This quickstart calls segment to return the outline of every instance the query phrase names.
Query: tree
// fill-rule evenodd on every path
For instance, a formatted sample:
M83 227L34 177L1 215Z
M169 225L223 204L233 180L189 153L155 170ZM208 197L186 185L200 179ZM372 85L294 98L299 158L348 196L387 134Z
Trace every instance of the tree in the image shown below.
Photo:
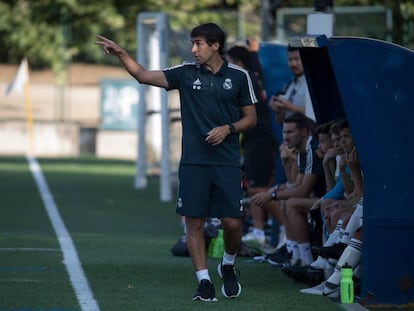
M65 81L65 66L72 58L81 55L89 55L90 59L96 61L103 56L90 47L96 34L106 27L116 30L121 29L125 23L124 18L115 9L108 0L93 4L81 4L76 0L58 0L54 1L46 0L31 1L20 0L16 1L1 1L0 6L0 40L4 48L0 52L0 62L18 63L25 55L34 67L51 67L55 75L57 84L62 85Z
M118 63L112 58L105 58L102 52L93 44L96 34L104 34L113 38L133 54L136 49L136 17L139 12L148 11L162 11L168 14L172 32L182 32L188 35L188 31L195 25L204 22L211 21L224 25L232 40L236 40L241 34L247 36L261 36L260 6L263 0L200 0L196 1L180 0L146 0L105 0L93 1L71 0L2 0L0 4L0 44L4 48L0 50L0 62L19 63L23 56L27 56L33 68L51 67L59 85L65 82L65 68L70 61L96 63ZM409 0L335 0L335 6L352 5L373 5L380 4L392 9L394 18L394 42L414 49L413 29L414 19L414 4ZM313 6L313 0L268 0L273 13L280 7ZM246 18L244 33L240 31L241 25L238 21Z

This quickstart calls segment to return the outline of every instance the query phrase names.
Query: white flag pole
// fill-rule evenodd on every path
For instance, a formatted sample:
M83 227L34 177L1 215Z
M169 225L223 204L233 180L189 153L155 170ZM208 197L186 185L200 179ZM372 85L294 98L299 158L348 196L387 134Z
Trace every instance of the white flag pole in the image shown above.
M20 92L24 91L24 99L26 116L26 120L28 139L28 143L27 152L32 155L33 151L33 118L31 98L30 94L29 71L29 66L27 58L23 58L20 65L18 69L15 77L8 87L6 91L6 95L16 92Z

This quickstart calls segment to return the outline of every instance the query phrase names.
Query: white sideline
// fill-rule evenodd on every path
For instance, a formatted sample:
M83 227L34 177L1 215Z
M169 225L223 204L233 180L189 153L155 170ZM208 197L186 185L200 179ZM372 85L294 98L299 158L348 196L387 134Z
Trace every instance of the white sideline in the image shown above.
M71 237L60 215L46 181L36 158L27 155L27 159L30 169L35 180L46 210L58 239L61 249L63 253L64 263L68 272L69 276L80 306L82 311L100 311L99 306L94 298L87 279L82 268L77 252Z

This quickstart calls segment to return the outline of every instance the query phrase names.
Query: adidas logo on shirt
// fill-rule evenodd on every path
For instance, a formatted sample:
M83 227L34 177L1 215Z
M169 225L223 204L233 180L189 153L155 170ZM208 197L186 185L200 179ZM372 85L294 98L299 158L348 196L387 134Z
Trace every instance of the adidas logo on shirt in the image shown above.
M201 82L198 77L193 83L193 89L196 90L201 90Z

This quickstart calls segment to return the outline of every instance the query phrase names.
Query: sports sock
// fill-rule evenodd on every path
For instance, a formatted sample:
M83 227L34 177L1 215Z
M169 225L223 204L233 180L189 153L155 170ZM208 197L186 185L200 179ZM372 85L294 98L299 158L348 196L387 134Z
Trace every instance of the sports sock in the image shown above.
M362 269L361 264L358 264L353 270L353 276L359 279L361 279L362 273Z
M285 234L285 226L283 225L279 225L279 233L281 234Z
M329 278L333 273L337 263L337 260L332 258L330 258L326 260L326 264L323 270L324 270L324 276L325 280Z
M294 262L295 262L300 259L300 253L297 241L292 241L292 256L291 261Z
M293 249L293 241L288 239L286 241L286 246L288 253L292 253Z
M352 268L356 267L359 263L361 258L362 244L360 240L355 239L351 239L348 245L343 252L337 263L337 264L333 273L327 280L328 283L339 285L341 277L341 273L340 272L342 267L346 264L350 265Z
M355 210L351 216L347 225L344 231L344 233L342 237L340 242L343 243L348 244L351 239L354 235L357 230L357 229L361 227L362 207L362 206L358 204Z
M199 283L202 281L200 280L206 279L210 281L211 281L209 274L208 269L201 269L203 270L196 271L196 275Z
M341 228L339 231L338 237L337 238L335 242L336 243L340 243L344 234L344 230L346 229Z
M225 251L224 250L222 261L222 265L234 265L236 256L237 256L237 253L233 255L229 254Z
M330 235L330 234L327 227L327 222L326 224L327 219L326 214L321 210L322 228L322 238L323 246L329 237Z
M282 246L286 243L286 236L285 227L284 225L280 225L279 227L278 244L276 248L277 249Z
M255 236L261 238L265 236L264 230L263 229L253 228L252 233Z
M309 242L305 242L307 243L302 243L298 244L299 253L300 253L301 264L304 265L308 266L309 265L313 262L313 258L311 250L311 247Z
M335 229L329 236L327 240L324 245L325 246L332 246L338 239L340 231L342 227L343 221L342 219L339 219L336 225Z

